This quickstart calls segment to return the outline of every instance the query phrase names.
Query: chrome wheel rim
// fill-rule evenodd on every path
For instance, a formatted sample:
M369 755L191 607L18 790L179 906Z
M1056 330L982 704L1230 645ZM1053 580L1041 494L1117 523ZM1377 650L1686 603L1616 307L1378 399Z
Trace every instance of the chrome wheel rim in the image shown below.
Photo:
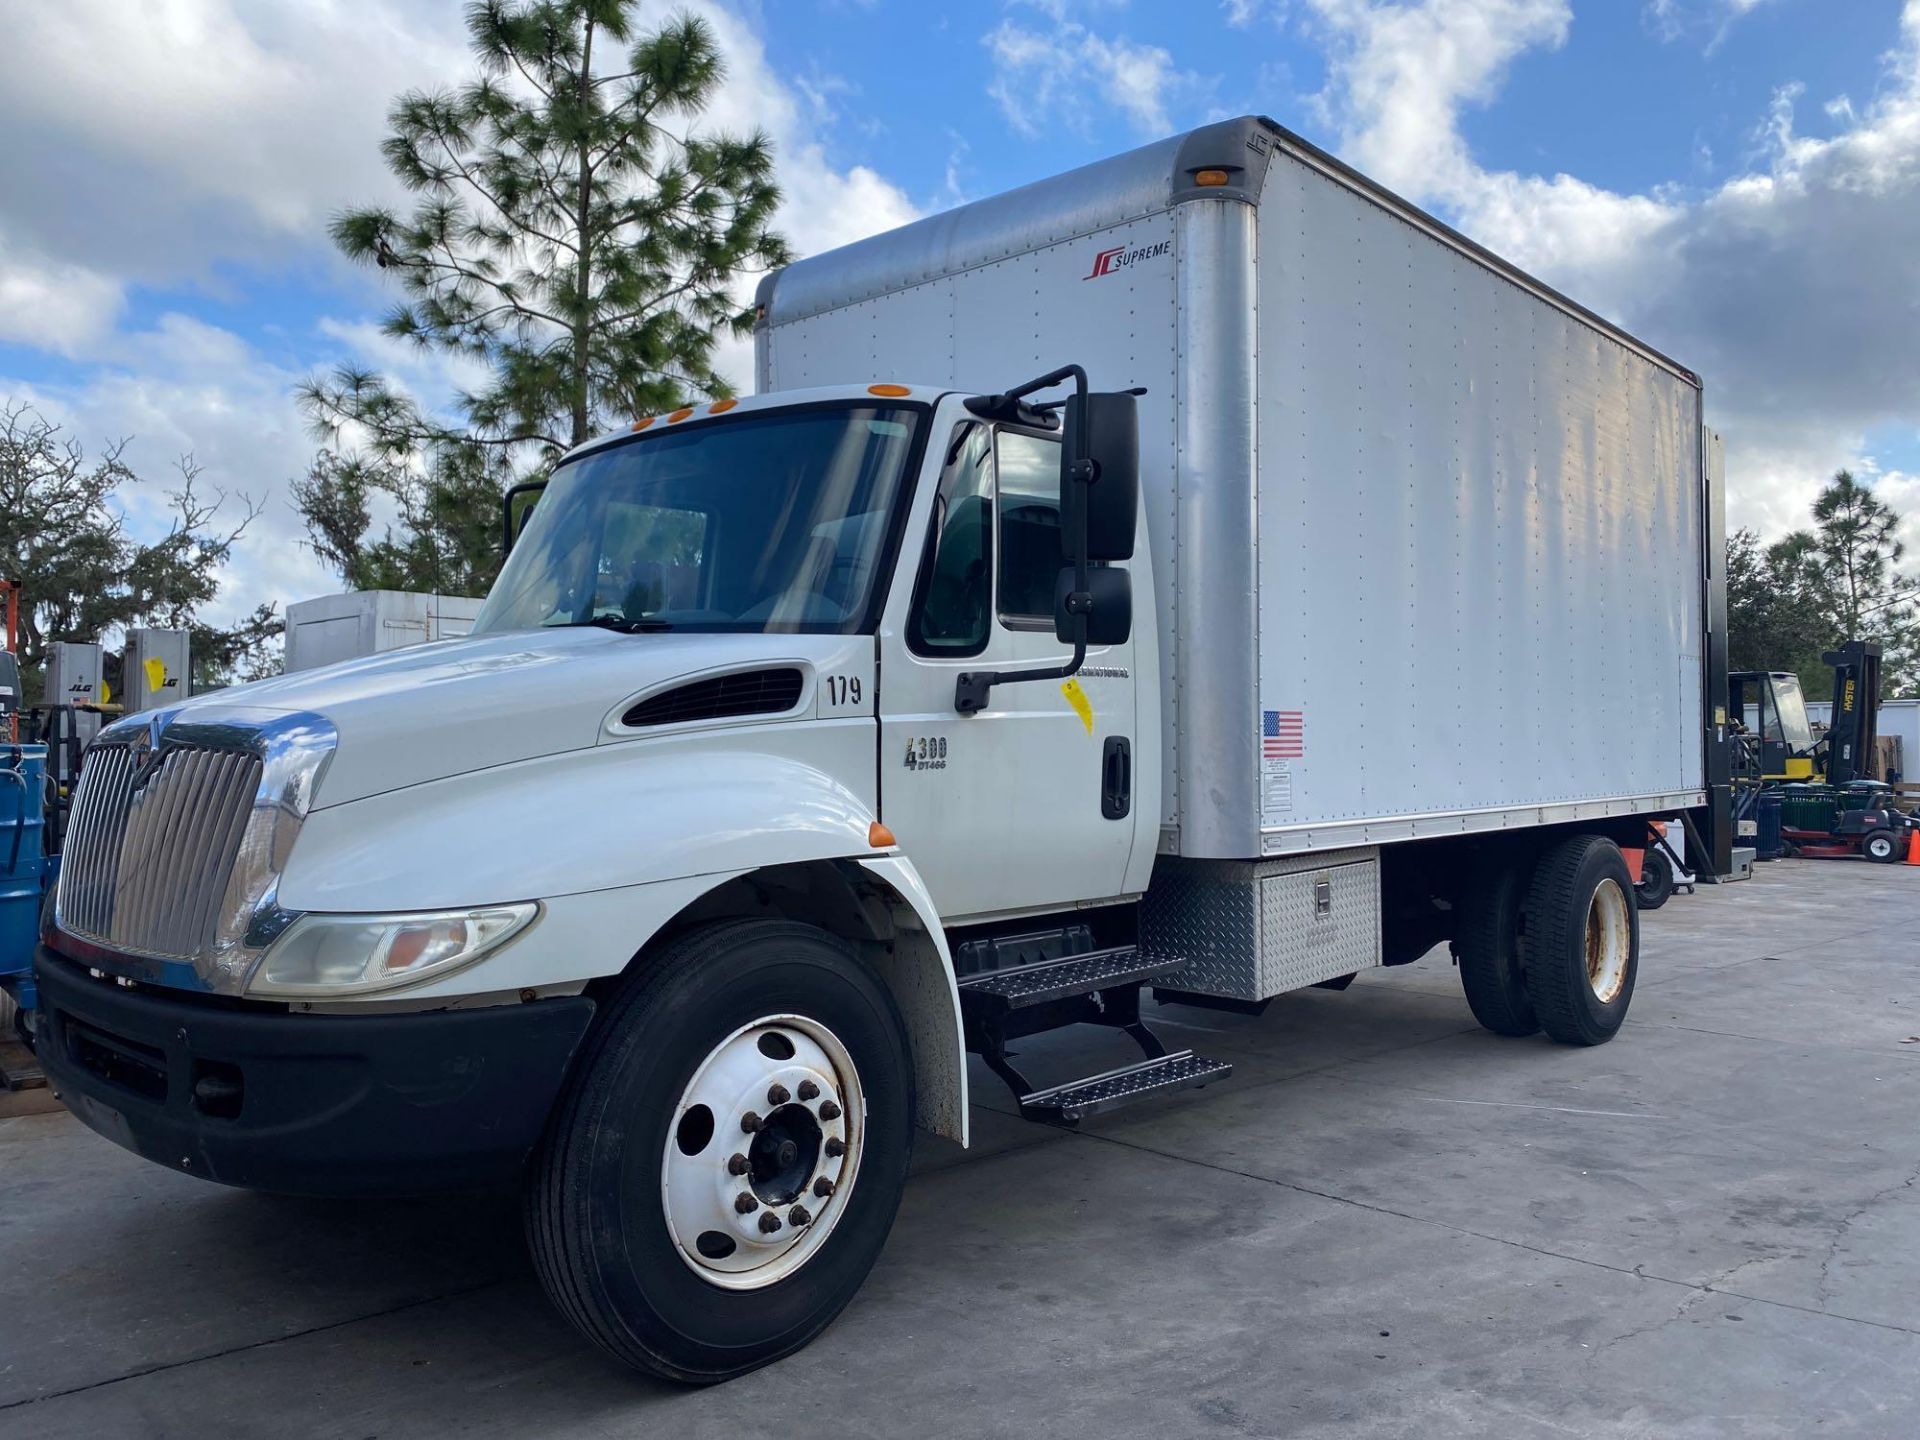
M695 1071L679 1100L663 1151L661 1187L666 1223L676 1251L696 1274L722 1288L744 1290L768 1286L798 1271L820 1249L839 1220L857 1178L865 1131L865 1103L857 1072L845 1047L827 1027L805 1017L776 1014L741 1027L714 1047Z
M1609 1003L1617 998L1624 986L1632 945L1631 911L1624 890L1614 879L1601 880L1590 899L1584 933L1586 974L1590 988L1601 1003Z

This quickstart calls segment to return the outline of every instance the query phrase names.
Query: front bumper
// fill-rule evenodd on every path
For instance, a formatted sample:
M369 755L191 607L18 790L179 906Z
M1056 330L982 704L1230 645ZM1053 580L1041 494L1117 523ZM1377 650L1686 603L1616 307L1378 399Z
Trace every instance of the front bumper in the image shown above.
M34 954L40 1006L36 1054L58 1094L77 1117L107 1138L159 1164L234 1186L303 1194L407 1194L486 1187L515 1177L538 1140L596 1006L584 996L472 1009L371 1016L307 1015L102 981L42 945Z

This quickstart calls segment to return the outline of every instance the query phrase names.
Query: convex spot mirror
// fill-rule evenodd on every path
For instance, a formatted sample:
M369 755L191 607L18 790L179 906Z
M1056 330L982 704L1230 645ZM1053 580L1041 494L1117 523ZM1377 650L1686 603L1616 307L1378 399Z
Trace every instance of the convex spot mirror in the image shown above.
M1138 427L1136 397L1127 392L1095 392L1067 399L1064 410L1061 485L1061 513L1064 543L1070 547L1077 532L1080 507L1085 506L1087 558L1094 562L1127 560L1133 558L1138 500ZM1086 458L1095 461L1097 477L1092 483L1075 482L1083 404L1086 423Z
M1123 644L1130 637L1132 617L1130 574L1127 570L1101 567L1088 571L1088 592L1091 602L1090 609L1082 615L1069 614L1067 601L1075 588L1076 576L1072 566L1062 568L1057 580L1055 598L1055 634L1062 643L1072 644L1082 640L1090 647ZM1084 621L1084 638L1077 628Z

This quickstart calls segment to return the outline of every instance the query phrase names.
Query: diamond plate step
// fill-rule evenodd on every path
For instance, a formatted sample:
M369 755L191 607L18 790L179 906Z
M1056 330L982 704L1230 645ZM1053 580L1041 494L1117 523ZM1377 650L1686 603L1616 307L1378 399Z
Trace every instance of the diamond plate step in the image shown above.
M987 971L958 979L957 986L964 1002L1010 1011L1120 986L1136 986L1145 980L1165 976L1184 968L1187 962L1182 958L1144 960L1135 946L1121 946L1017 967Z
M1087 1117L1109 1111L1162 1092L1204 1086L1232 1075L1232 1065L1183 1050L1019 1097L1022 1118L1071 1125Z

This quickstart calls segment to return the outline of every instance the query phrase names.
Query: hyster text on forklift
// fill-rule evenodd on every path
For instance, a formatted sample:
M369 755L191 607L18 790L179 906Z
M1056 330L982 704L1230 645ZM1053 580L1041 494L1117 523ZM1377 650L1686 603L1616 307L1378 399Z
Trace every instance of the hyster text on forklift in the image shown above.
M510 556L469 637L270 680L110 727L87 757L38 968L45 1068L83 1121L162 1165L229 1184L306 1193L436 1190L524 1176L530 1249L554 1303L615 1357L681 1381L717 1381L791 1352L821 1331L861 1285L895 1218L916 1128L967 1142L969 1051L1012 1087L1027 1117L1066 1125L1134 1100L1226 1080L1230 1066L1162 1043L1140 1002L1245 1008L1452 944L1473 1011L1490 1030L1591 1046L1615 1035L1633 995L1639 938L1631 862L1652 818L1689 814L1702 873L1725 872L1718 484L1695 376L1266 120L1224 122L790 266L759 291L756 395L648 418L569 454L538 497L508 496ZM1090 1077L1050 1074L1032 1034L1081 1022L1112 1027L1113 1065Z

